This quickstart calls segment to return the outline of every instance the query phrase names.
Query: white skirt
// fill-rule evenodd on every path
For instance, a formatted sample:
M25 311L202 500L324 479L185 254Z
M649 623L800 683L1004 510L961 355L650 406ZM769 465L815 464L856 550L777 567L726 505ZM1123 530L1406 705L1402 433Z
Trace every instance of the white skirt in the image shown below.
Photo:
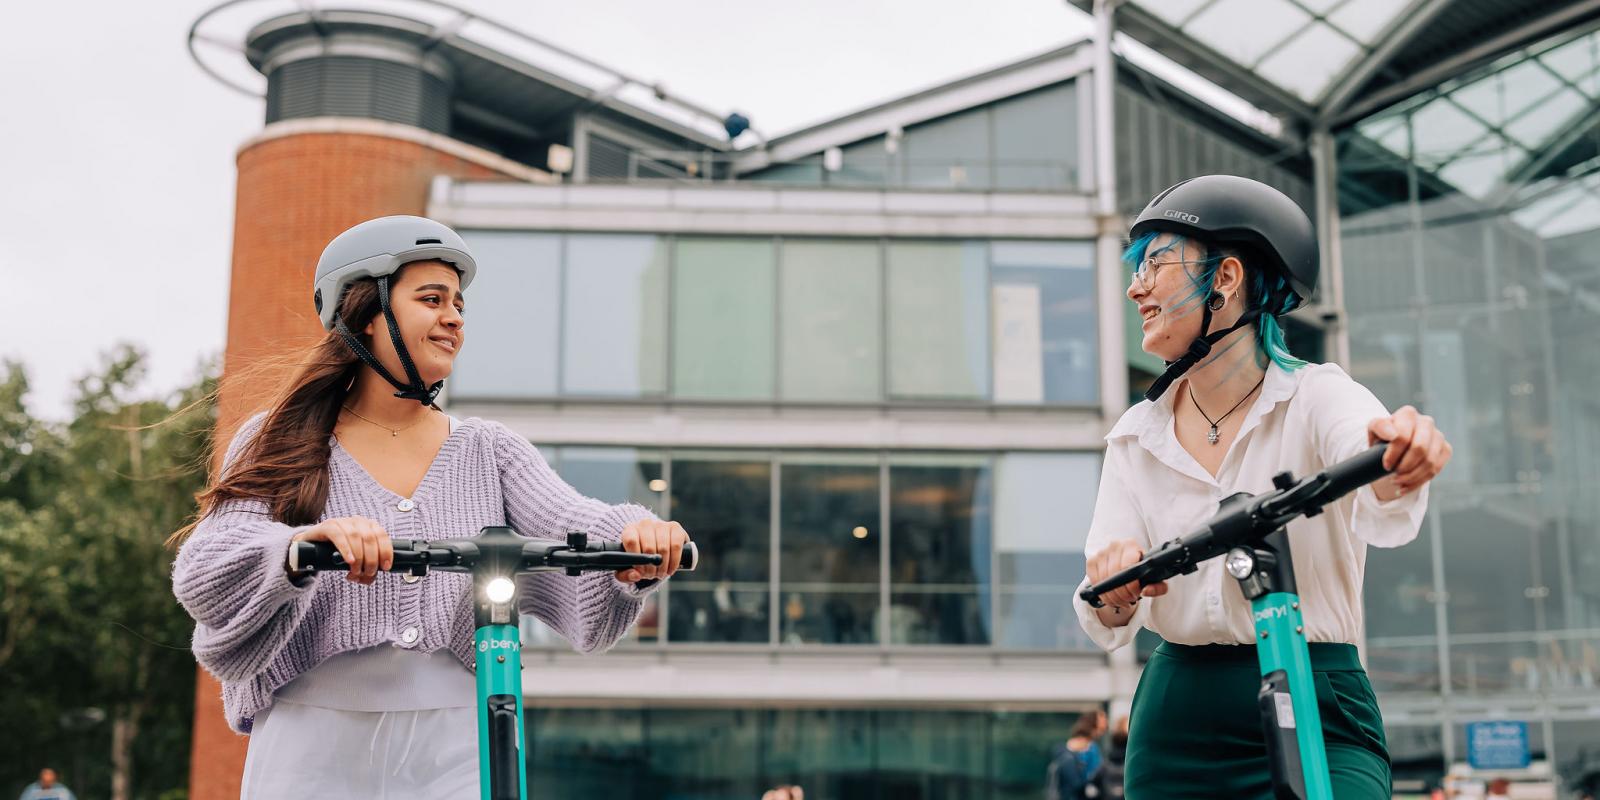
M470 707L378 712L349 711L278 700L255 717L242 781L241 800L381 798L385 800L478 800L480 793L476 708Z

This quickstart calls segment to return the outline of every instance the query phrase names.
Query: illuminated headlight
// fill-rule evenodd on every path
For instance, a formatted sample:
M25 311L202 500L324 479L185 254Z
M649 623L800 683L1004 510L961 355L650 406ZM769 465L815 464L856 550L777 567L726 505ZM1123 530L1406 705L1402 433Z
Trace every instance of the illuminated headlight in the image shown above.
M510 579L503 577L498 577L491 580L485 588L485 594L490 601L496 603L504 603L511 599L515 591L515 585Z
M1235 548L1228 553L1225 559L1225 568L1232 577L1242 580L1250 576L1255 566L1254 556L1248 550L1241 548Z

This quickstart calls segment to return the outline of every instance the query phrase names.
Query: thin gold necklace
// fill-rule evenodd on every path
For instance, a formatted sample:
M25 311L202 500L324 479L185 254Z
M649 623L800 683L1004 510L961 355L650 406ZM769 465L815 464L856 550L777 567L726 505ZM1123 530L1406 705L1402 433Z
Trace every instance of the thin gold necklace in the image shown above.
M343 410L347 411L352 415L359 419L389 431L392 437L397 437L400 432L407 430L415 426L428 419L428 415L425 415L414 422L398 429L391 428L362 415L349 406L342 406Z

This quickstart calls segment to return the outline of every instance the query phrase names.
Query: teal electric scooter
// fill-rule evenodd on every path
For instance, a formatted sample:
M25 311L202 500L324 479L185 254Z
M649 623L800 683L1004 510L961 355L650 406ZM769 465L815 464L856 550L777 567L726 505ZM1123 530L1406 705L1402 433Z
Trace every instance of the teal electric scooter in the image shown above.
M662 556L625 552L620 541L590 541L584 532L568 533L565 543L527 538L506 527L484 527L477 537L435 540L393 539L394 559L390 571L405 571L420 577L432 570L472 574L474 587L476 671L481 797L487 800L523 800L527 795L520 650L520 632L515 573L561 570L574 577L586 571L614 571L662 563ZM349 567L329 542L300 542L290 553L290 568L311 571L344 571ZM691 541L684 546L679 570L693 571L698 562L698 549Z
M1100 595L1135 581L1145 586L1195 571L1200 563L1224 555L1226 569L1252 604L1262 682L1258 700L1276 798L1283 800L1333 800L1326 752L1286 525L1296 518L1315 516L1327 504L1388 474L1381 463L1388 444L1378 444L1361 454L1298 482L1287 471L1273 477L1274 491L1256 495L1241 492L1223 500L1217 514L1200 529L1181 538L1168 541L1125 570L1080 592L1080 596L1094 607L1102 607Z

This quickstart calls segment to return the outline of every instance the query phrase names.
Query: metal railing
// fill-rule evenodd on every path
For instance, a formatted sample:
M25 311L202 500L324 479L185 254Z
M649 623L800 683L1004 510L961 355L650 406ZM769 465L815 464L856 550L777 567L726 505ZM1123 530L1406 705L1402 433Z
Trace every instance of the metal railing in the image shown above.
M625 152L626 166L624 174L590 175L589 182L664 182L684 184L738 183L853 188L932 189L970 191L1035 191L1072 192L1081 190L1076 163L1054 160L1032 159L922 159L891 155L849 155L832 162L819 155L747 169L748 155L701 151L630 149Z

